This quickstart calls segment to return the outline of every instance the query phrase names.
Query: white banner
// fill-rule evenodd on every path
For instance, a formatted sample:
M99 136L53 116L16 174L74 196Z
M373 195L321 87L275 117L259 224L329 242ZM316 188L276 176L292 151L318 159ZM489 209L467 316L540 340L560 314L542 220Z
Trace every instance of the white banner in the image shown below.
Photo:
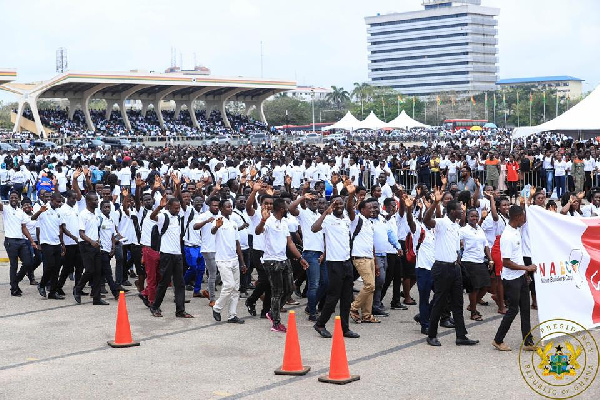
M539 267L534 275L537 297L539 323L553 319L561 318L579 323L587 329L600 325L600 217L586 218L578 218L548 211L538 206L527 207L527 220L531 243L532 262Z

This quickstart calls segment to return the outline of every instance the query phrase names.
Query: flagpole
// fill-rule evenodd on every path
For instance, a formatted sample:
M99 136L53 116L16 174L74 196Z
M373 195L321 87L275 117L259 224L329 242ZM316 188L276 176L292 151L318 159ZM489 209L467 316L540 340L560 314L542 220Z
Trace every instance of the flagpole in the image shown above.
M383 111L384 123L386 119L385 104L384 98L382 96L382 103Z
M544 89L543 96L543 121L546 122L546 92Z
M517 89L516 96L517 112L518 128L520 125L520 119L519 102L519 93Z
M493 112L494 124L496 124L496 101L497 103L496 96L496 92L494 92L493 97L494 95L493 102Z
M436 126L439 122L439 104L440 102L439 95L436 103Z
M414 120L415 116L415 96L413 96L412 114L412 117Z
M425 108L424 121L425 119L424 123L427 124L427 104L428 100L426 96L425 101Z
M469 101L470 107L470 119L472 119L472 110L473 96L471 93L470 103Z
M400 111L400 98L398 95L397 100L397 108L398 112L397 113L399 117Z

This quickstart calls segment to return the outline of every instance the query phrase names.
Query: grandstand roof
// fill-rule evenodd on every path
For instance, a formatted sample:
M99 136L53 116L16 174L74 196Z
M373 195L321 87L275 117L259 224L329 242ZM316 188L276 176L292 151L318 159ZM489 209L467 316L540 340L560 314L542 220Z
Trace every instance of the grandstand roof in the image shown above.
M202 93L197 99L214 98L236 91L229 100L251 100L297 88L295 82L266 79L251 79L239 77L222 77L195 75L187 75L179 73L151 73L129 72L118 73L95 72L79 72L71 71L59 75L47 81L31 84L10 83L2 85L0 89L6 90L19 94L24 94L28 92L35 92L39 98L65 98L74 97L78 94L93 91L93 98L120 99L122 94L129 92L127 98L132 99L152 98L159 93L169 92L163 100L173 100L180 99L194 92Z
M557 82L555 81L583 81L583 79L565 75L566 76L544 76L538 77L520 78L516 78L502 79L497 81L497 85L509 84L532 83Z
M17 75L16 70L10 69L0 68L0 84L3 83L12 81L17 78L16 77Z

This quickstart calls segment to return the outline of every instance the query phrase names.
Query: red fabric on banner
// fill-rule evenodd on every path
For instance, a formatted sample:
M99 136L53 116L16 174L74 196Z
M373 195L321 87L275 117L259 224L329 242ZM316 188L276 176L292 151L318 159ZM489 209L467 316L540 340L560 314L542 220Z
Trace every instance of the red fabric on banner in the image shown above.
M588 219L584 218L580 220L585 223L587 227L583 234L581 239L584 246L590 256L590 261L586 271L586 280L588 284L595 303L594 306L592 316L592 320L594 324L600 323L600 291L596 289L600 284L600 218Z

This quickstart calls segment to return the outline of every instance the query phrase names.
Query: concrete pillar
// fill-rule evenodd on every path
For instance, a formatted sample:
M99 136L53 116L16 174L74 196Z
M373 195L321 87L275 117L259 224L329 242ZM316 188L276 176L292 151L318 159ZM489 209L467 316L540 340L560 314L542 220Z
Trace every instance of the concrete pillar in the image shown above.
M151 104L147 101L145 101L141 100L142 106L141 111L141 115L145 118L148 108L149 104Z
M105 113L105 118L106 120L110 120L112 109L113 111L114 103L112 102L107 100L107 105Z
M68 119L72 121L73 119L74 114L77 109L78 105L82 102L82 99L78 98L68 98L69 103L68 118Z
M220 102L220 106L221 116L223 122L226 128L231 128L231 125L229 120L228 119L226 111L226 101L225 99Z
M19 132L21 131L20 126L20 124L24 107L25 101L21 98L20 98L18 103L17 114L12 132L14 133Z
M174 118L175 120L178 119L180 114L182 105L185 105L181 102L176 102L175 112L174 114Z
M95 127L91 118L89 107L89 101L94 94L103 89L109 86L111 86L114 84L98 84L83 93L82 98L83 98L82 107L88 129L95 132Z
M195 112L194 105L194 101L191 100L185 103L185 104L190 114L190 117L194 128L199 129L199 126Z
M245 102L245 109L244 114L247 116L249 116L252 111L256 108L257 108L257 104L254 102Z
M260 120L264 123L267 124L266 115L265 117L264 110L264 103L266 100L267 99L263 99L260 103L258 108Z
M29 100L29 105L31 109L38 134L40 137L47 138L47 134L43 127L39 113L37 105L37 97L33 97L33 98Z
M122 119L127 130L131 130L131 124L129 120L128 116L126 112L126 106L125 104L127 99L123 98L120 102L119 106Z
M156 98L155 111L156 112L161 129L165 129L164 126L164 120L162 114L162 103L166 96L178 89L181 87L175 86L161 91L156 94Z

